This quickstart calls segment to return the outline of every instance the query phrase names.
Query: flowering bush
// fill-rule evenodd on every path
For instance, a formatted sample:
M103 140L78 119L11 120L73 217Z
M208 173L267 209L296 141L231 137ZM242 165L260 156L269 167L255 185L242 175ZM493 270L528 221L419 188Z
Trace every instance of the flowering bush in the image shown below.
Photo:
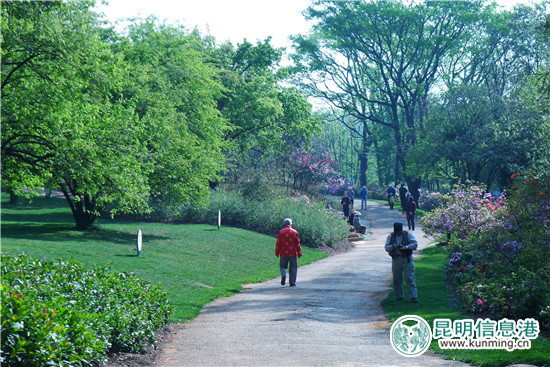
M427 234L450 234L449 261L447 272L455 287L462 305L468 312L484 312L496 319L506 317L512 319L532 317L539 320L542 327L550 328L550 200L550 181L546 173L536 177L532 175L525 179L518 174L512 176L514 183L507 195L496 198L489 194L484 194L483 188L478 186L459 186L451 194L452 199L445 207L436 209L421 220Z
M432 192L425 190L421 190L419 198L419 209L426 211L433 211L434 209L443 207L448 204L452 200L452 196L448 194L444 194L437 192Z
M299 188L308 189L309 186L321 184L329 175L337 174L333 167L338 166L338 163L330 158L330 154L327 152L320 152L313 148L308 151L303 148L294 148L291 157L287 159L293 179L293 184L294 188Z
M357 188L357 184L352 184L346 181L343 177L339 176L335 178L330 178L332 177L327 178L326 185L325 183L327 193L330 195L339 196L344 194L344 192L350 189L354 190Z
M423 227L424 232L429 235L454 235L456 240L461 241L467 240L473 235L479 234L502 224L503 212L506 201L506 197L504 194L495 199L491 194L485 192L485 188L477 185L468 186L464 185L458 185L450 195L447 204L430 212L423 216L420 222Z

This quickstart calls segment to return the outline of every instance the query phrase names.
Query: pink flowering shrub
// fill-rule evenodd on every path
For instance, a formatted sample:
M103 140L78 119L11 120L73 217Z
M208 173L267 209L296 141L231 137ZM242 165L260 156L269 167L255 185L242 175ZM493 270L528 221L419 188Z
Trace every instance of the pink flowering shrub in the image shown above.
M322 184L327 178L336 174L334 167L338 166L338 163L330 158L330 154L327 152L322 152L312 148L306 151L304 148L294 148L290 157L287 157L287 163L291 173L294 188L308 189L309 187Z
M424 215L420 221L426 234L433 236L444 235L452 235L459 241L463 241L474 235L484 232L501 224L503 216L503 212L506 202L506 198L504 194L495 199L491 194L485 192L485 188L481 186L475 185L468 186L459 184L446 200L446 204Z
M344 192L350 190L348 189L356 190L357 186L358 185L347 182L344 178L340 176L330 177L326 178L325 188L328 194L331 195L341 196Z
M493 319L506 318L514 319L531 317L540 321L542 327L550 329L550 242L550 182L547 174L539 178L530 177L526 179L519 175L512 175L513 184L506 196L495 198L485 193L482 187L474 185L467 187L463 185L459 186L451 193L452 199L447 206L426 214L422 220L425 232L431 235L450 235L448 275L453 284L463 307L468 312L489 314Z
M432 211L438 208L443 207L451 201L452 197L451 195L437 192L433 192L425 190L421 190L419 198L419 209L426 211Z

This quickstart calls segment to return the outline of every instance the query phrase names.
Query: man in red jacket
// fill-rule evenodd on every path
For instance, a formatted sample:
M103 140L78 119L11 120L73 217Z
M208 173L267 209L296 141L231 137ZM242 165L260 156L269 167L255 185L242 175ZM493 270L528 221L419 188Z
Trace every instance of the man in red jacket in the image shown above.
M284 220L285 228L281 229L278 235L276 246L275 255L280 258L281 285L285 285L286 277L286 270L290 262L289 274L290 278L289 279L290 286L296 286L297 268L297 257L302 257L299 235L297 231L292 228L292 220L288 218Z

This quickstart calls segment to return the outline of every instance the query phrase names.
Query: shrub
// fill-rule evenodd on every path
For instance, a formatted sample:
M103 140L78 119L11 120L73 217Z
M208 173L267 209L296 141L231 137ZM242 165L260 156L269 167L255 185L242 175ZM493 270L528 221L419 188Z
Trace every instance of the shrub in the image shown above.
M166 322L171 311L166 292L130 274L113 272L103 266L87 270L77 263L42 261L23 255L13 257L2 253L2 345L1 358L3 363L15 366L36 366L53 365L76 366L97 364L104 360L109 352L126 351L136 351L154 339L155 331Z
M451 202L452 197L448 194L444 194L437 192L432 192L425 190L421 190L419 198L419 209L426 211L432 211L438 208L444 207Z
M387 200L388 197L387 192L387 188L382 186L374 185L366 190L368 190L368 199L385 200Z
M521 175L513 175L514 183L506 198L502 196L497 199L484 195L482 189L476 185L469 187L459 186L452 195L454 199L444 208L437 209L423 217L424 230L429 234L440 233L452 233L447 272L455 287L465 311L487 313L494 318L536 318L543 327L550 328L550 228L550 181L544 174L537 178L530 176L526 179L518 179Z
M350 229L343 220L336 215L326 211L322 203L312 203L308 204L303 201L281 196L266 200L255 200L244 196L237 190L218 189L212 192L208 207L200 208L189 205L180 206L177 217L179 221L190 223L205 223L216 224L219 210L222 214L222 224L250 228L269 234L275 234L282 228L284 219L289 217L293 219L294 227L300 234L301 242L312 247L332 246L345 239Z
M344 192L346 192L351 189L355 192L358 185L347 182L343 177L338 176L334 178L327 178L325 186L326 191L329 195L338 196L343 196Z
M454 235L457 240L467 240L472 236L483 232L502 224L504 207L506 202L506 197L503 195L498 198L493 198L491 194L486 194L483 186L475 185L458 185L450 195L450 198L445 205L425 214L420 221L424 232L429 235Z

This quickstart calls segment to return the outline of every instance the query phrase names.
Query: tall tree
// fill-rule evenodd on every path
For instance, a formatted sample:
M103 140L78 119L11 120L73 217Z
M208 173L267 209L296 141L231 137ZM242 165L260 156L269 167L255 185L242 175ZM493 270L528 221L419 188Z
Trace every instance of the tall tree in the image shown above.
M140 140L144 142L148 159L153 165L153 171L147 176L153 198L167 204L186 202L195 202L204 203L208 195L209 182L217 180L219 176L225 169L225 158L222 151L225 147L224 137L229 130L228 125L217 109L217 100L221 97L222 86L217 80L217 70L208 63L208 55L204 53L202 44L195 35L188 33L184 28L163 24L155 18L149 18L145 20L138 20L128 27L128 36L119 40L114 46L131 68L129 76L121 91L122 98L133 101L142 126Z
M293 148L309 142L320 122L312 114L312 107L296 88L283 85L284 80L288 78L288 71L280 66L282 51L273 47L269 38L255 44L245 41L235 47L227 42L219 47L211 44L208 39L203 39L205 50L211 56L210 61L218 71L219 79L223 85L222 94L218 101L218 107L230 128L226 131L225 138L229 144L227 155L232 157L237 170L242 170L246 167L257 167L279 155L285 155Z
M423 123L426 113L426 97L435 83L445 55L456 52L467 37L472 17L480 11L481 5L477 2L430 2L406 5L398 1L362 2L319 2L307 10L307 17L314 22L313 33L308 36L298 36L294 38L296 51L294 57L301 86L317 97L325 99L329 104L362 121L383 125L393 130L396 154L396 170L402 172L413 195L418 197L421 180L407 170L406 157L410 148L416 144L418 131L423 129Z
M419 174L440 177L467 179L485 182L488 187L495 183L500 186L506 185L511 173L527 164L534 148L530 142L538 136L540 124L533 118L537 113L526 104L517 101L524 98L518 91L528 80L529 76L548 59L549 51L542 41L541 33L536 30L544 18L544 7L534 7L518 6L512 10L500 10L490 5L478 20L475 32L459 53L447 56L448 60L441 72L442 79L448 89L442 96L441 100L432 100L432 111L425 134L409 158L409 162Z
M92 2L22 2L2 2L2 115L2 169L9 186L14 190L31 189L47 180L61 187L72 210L78 228L87 230L102 211L147 211L150 196L169 202L204 201L210 179L214 181L226 165L222 150L226 125L215 105L221 88L215 80L215 72L204 61L205 56L193 37L188 37L179 29L159 26L153 21L140 23L129 32L131 38L120 37L100 24L91 9Z

